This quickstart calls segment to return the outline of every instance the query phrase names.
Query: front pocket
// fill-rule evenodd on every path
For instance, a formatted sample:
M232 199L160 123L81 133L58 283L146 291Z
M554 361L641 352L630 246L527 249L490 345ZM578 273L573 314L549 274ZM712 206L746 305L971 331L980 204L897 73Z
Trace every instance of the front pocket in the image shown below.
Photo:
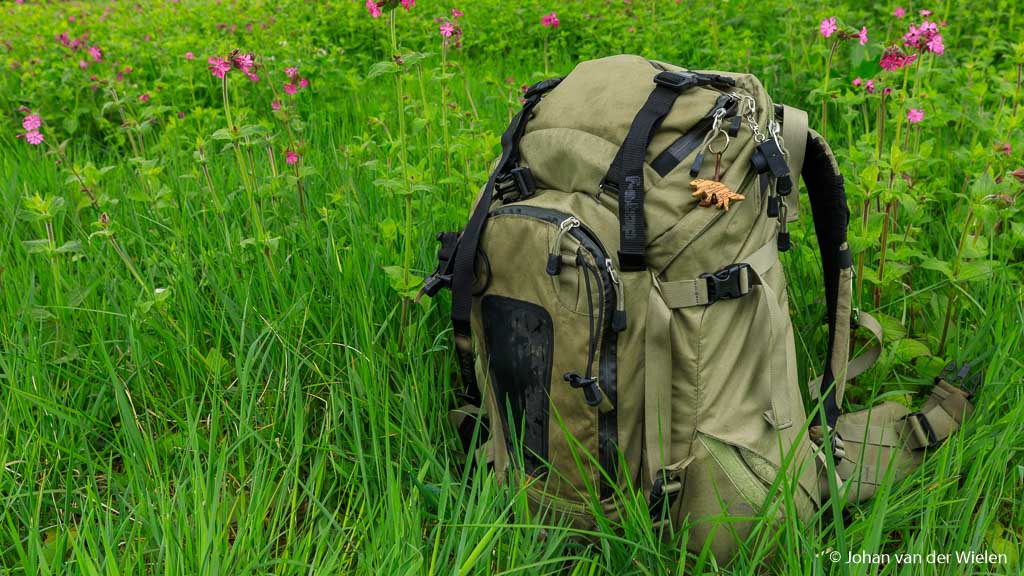
M514 203L492 211L482 246L489 262L487 289L480 297L480 318L491 368L492 384L510 456L522 453L522 472L551 486L547 489L565 500L581 502L593 486L603 500L616 492L618 452L615 319L622 317L623 300L612 261L595 235L579 220L562 212Z

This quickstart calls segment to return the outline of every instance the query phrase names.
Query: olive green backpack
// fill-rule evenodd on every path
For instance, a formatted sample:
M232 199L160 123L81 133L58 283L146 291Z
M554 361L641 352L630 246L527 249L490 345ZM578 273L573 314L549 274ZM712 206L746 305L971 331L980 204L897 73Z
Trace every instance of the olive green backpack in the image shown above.
M848 211L842 177L826 141L808 126L805 112L773 103L754 75L689 70L625 54L579 64L567 77L542 82L526 90L523 107L501 138L502 153L462 232L440 234L439 266L423 287L428 296L450 287L456 352L469 406L452 419L466 443L478 428L475 405L491 416L489 454L499 478L523 486L534 509L568 516L578 528L592 528L598 510L616 522L624 513L623 501L640 494L654 523L689 530L689 545L696 551L707 545L724 562L749 534L756 516L781 519L788 509L808 520L835 486L850 500L866 499L886 476L903 475L920 462L919 453L954 432L969 408L966 394L949 385L918 414L888 403L872 422L873 410L840 416L844 383L869 367L880 351L881 327L865 313L856 320L878 338L865 354L850 362L852 268L847 239ZM808 415L800 390L785 276L777 254L791 247L787 225L798 215L797 185L803 175L820 250L825 290L823 313L828 323L827 361L809 391L815 407Z

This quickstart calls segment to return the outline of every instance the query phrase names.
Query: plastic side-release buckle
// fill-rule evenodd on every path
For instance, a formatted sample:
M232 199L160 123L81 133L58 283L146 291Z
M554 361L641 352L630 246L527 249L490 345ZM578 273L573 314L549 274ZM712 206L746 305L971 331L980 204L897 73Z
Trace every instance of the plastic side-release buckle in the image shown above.
M741 297L750 292L749 271L749 265L745 263L737 263L728 266L716 272L703 274L699 277L707 280L708 305L721 300L726 300Z

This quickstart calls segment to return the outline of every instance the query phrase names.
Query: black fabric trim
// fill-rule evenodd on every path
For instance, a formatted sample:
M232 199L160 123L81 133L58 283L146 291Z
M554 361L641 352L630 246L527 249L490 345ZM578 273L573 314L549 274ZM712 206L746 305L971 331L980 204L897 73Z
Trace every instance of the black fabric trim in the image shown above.
M533 303L501 296L489 295L481 300L481 310L493 387L505 434L506 445L510 454L516 455L515 439L522 439L523 467L526 474L536 475L547 465L549 440L548 427L551 378L554 344L553 322L547 310ZM515 420L509 423L509 414Z

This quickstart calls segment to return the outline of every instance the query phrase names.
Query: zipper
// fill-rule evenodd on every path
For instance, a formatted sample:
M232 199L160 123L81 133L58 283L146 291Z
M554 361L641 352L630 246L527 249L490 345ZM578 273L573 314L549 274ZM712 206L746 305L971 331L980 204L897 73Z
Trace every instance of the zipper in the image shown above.
M548 256L546 271L548 275L555 276L560 274L562 265L561 250L561 245L565 235L571 230L581 226L581 222L575 216L571 216L563 220L559 225L559 230L556 236L553 244Z
M616 300L616 304L612 319L612 329L618 332L624 331L626 327L626 317L624 301L624 291L622 287L620 278L610 258L605 258L605 266L608 271L609 277L611 281Z
M594 262L602 311L614 307L614 314L601 314L601 350L597 373L597 381L610 409L598 411L598 434L599 462L604 471L600 479L600 497L604 499L613 496L617 480L617 447L618 443L617 420L617 334L616 325L626 326L624 294L619 276L608 253L596 235L574 216L556 210L521 204L513 204L500 207L490 212L489 217L511 215L521 216L560 226L554 247L548 257L548 270L552 266L562 267L560 248L566 234L578 241L582 249L589 252ZM584 275L594 273L586 270L591 267L585 263L581 270Z
M651 162L651 166L659 175L663 177L676 168L682 160L699 147L706 135L710 130L713 124L715 115L724 110L723 117L733 117L737 111L737 100L729 94L724 94L717 99L715 106L688 131L677 139Z

